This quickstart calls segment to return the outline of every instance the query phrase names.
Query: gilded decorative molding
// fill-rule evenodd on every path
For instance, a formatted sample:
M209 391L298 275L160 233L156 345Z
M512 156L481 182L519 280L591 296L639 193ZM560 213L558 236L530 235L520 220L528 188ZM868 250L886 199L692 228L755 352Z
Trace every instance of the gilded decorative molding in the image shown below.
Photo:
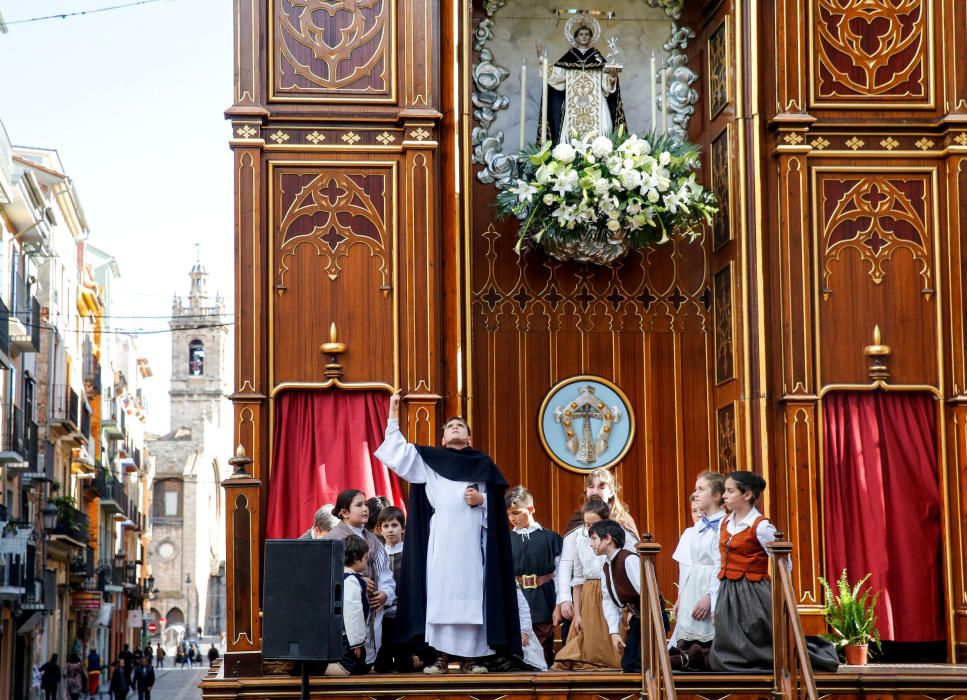
M284 292L289 259L301 244L311 245L319 257L325 260L325 270L330 280L336 280L341 272L342 261L354 245L364 245L378 261L383 284L388 286L390 270L385 248L388 238L385 220L392 202L387 202L388 172L354 172L333 168L320 171L288 170L280 169L275 172L279 219L276 225L279 237L278 289L280 294Z
M875 174L862 176L840 175L833 173L824 176L820 181L821 210L816 215L822 226L823 260L823 295L825 299L832 291L832 263L839 261L846 250L856 253L868 268L868 273L874 284L881 284L886 275L884 264L892 259L898 250L906 250L919 265L924 294L930 295L934 292L931 268L930 233L928 229L930 188L927 175L909 174L897 175Z
M650 278L653 252L632 253L621 266L611 268L606 281L583 268L568 276L575 282L567 289L557 275L562 263L525 252L515 260L517 270L512 283L504 273L498 272L497 247L502 235L492 225L482 234L488 243L486 257L489 269L472 290L472 306L484 319L485 328L490 332L513 329L519 332L544 326L555 332L572 325L582 332L604 327L613 332L632 331L694 330L704 332L708 326L711 296L704 279L690 288L684 288L678 272L687 248L703 255L706 249L699 242L691 243L675 237L661 252L668 255L672 282L661 287ZM625 274L621 270L630 266L635 268L634 274Z
M878 102L880 107L891 107L904 102L927 106L932 102L933 54L930 3L923 0L815 0L811 15L811 27L815 74L812 87L814 103L826 106L866 106Z
M289 100L309 99L323 101L367 100L388 101L395 99L395 0L271 0L272 17L271 52L274 97Z

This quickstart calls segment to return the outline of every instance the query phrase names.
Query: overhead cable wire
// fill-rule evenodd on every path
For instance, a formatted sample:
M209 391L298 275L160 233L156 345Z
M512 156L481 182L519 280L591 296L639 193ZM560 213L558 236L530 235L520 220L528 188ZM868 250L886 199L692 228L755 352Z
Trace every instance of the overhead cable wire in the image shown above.
M55 19L65 19L73 17L100 13L160 2L163 0L137 0L139 1L88 10L70 12L17 20L7 21L4 23L9 26L13 25L31 23L45 21Z

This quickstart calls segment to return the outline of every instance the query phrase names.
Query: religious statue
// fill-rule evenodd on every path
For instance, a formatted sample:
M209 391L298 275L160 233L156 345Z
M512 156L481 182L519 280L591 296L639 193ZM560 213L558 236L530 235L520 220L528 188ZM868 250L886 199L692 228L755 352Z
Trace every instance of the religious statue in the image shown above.
M626 123L618 79L622 67L606 59L594 46L600 36L600 25L592 16L579 14L570 18L565 27L565 36L572 47L550 68L548 75L547 106L541 110L546 116L549 134L553 144L565 140L574 132L580 137L593 133L604 135ZM543 43L537 42L538 57L546 60L546 52ZM539 133L537 143L543 143L543 134Z

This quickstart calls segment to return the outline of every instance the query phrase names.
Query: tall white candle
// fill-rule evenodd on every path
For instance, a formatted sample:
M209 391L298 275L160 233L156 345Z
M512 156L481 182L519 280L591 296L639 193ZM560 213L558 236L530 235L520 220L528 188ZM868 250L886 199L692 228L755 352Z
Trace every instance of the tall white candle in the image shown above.
M649 86L649 94L651 98L651 124L653 131L658 132L657 117L656 73L656 60L655 53L652 52L650 63Z
M665 65L663 64L661 71L661 89L662 111L662 122L663 130L666 134L668 130L668 110L666 86L666 74L667 70Z
M524 147L526 142L526 87L527 70L526 59L522 60L520 79L521 88L520 107L520 135L519 142L521 151Z
M542 93L540 131L542 144L549 137L549 130L547 121L548 105L548 64L546 54L541 59L542 87Z

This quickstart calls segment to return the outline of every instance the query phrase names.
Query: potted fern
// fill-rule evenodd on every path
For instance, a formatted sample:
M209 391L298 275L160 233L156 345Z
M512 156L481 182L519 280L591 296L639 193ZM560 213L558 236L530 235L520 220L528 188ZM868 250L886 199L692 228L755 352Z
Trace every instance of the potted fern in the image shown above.
M870 577L869 573L852 587L849 582L845 568L836 583L836 595L834 595L828 582L823 577L819 579L824 589L826 602L824 612L825 620L833 632L825 637L839 649L843 649L847 665L863 665L867 664L868 648L870 641L879 649L880 637L876 626L875 607L879 594L867 589L861 593L860 590Z

